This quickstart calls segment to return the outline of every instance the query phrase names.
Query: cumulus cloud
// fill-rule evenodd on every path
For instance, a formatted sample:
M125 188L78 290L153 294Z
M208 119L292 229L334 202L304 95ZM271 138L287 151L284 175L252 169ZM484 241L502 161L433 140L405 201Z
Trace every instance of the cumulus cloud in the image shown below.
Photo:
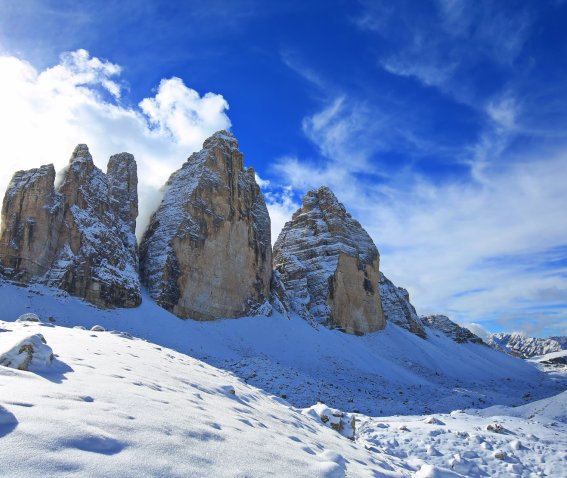
M0 129L2 136L0 143L0 190L4 191L13 173L17 170L32 168L52 162L58 170L65 166L76 144L87 143L97 166L105 170L109 156L122 151L132 152L137 159L140 189L140 215L138 223L138 233L144 228L160 197L159 189L173 171L177 169L191 153L199 149L204 139L217 130L229 128L231 123L227 115L228 104L221 95L210 93L202 95L186 86L179 77L161 80L154 96L143 99L137 107L126 106L120 100L124 89L120 66L92 56L85 49L62 54L59 64L38 72L31 64L15 56L0 56Z

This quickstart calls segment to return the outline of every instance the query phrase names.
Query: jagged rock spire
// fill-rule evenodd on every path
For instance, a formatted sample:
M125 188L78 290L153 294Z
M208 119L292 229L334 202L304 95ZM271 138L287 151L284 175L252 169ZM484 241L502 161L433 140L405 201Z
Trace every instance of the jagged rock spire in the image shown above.
M153 216L140 245L141 276L151 295L160 305L181 317L202 320L246 315L256 306L269 298L271 274L271 243L270 220L263 196L256 182L253 169L244 169L242 153L238 149L238 142L232 133L220 130L205 141L202 150L191 155L181 168L170 176L161 205Z
M0 264L9 276L22 282L38 281L57 287L102 307L132 307L138 305L141 300L137 270L137 252L134 231L137 212L137 193L130 192L137 182L136 167L133 156L124 153L110 162L108 177L95 166L87 146L80 143L74 150L60 186L55 189L55 171L53 165L16 173L9 186L4 199L2 211L2 229L0 233ZM129 191L122 195L121 190Z
M281 275L289 302L306 319L355 334L363 334L382 329L385 325L379 290L379 253L371 238L362 227L347 211L327 186L306 193L302 200L302 207L293 214L292 220L286 223L274 246L274 267Z

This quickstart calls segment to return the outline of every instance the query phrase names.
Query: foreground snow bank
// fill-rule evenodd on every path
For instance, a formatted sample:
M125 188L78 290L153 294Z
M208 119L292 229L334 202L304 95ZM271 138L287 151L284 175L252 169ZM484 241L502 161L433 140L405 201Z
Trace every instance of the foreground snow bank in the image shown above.
M41 332L58 353L59 374L25 372L0 366L0 473L4 476L145 476L189 476L193 477L262 476L327 477L356 476L390 477L409 476L409 472L394 458L386 458L367 450L291 407L283 401L242 382L230 374L175 351L121 333L103 332L30 324L0 322L0 336L3 341L21 334L38 337Z
M515 408L500 406L482 410L456 411L448 414L408 417L385 417L381 418L357 417L356 442L370 450L401 459L418 471L415 477L499 477L566 476L567 462L567 391L556 396Z

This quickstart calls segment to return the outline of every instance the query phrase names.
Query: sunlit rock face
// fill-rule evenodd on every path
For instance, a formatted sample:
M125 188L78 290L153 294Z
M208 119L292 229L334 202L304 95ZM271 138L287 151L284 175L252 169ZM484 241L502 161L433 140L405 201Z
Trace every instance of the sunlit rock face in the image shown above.
M107 175L96 167L86 145L82 144L76 147L57 187L53 164L16 173L7 189L2 208L2 228L0 232L0 263L6 275L15 280L25 283L34 281L57 287L102 307L136 307L141 301L139 282L137 271L138 265L136 240L134 234L137 212L137 177L135 160L131 154L123 153L110 158Z
M141 277L151 296L163 307L180 317L201 320L210 320L218 318L235 318L249 314L256 307L269 299L272 263L270 220L263 196L255 180L254 170L243 167L243 156L233 135L226 131L219 131L206 140L201 151L192 155L170 178L161 204L151 220L140 246Z
M351 217L329 188L323 187L306 194L302 200L302 207L293 214L292 220L286 223L274 246L274 266L281 276L290 306L307 320L343 330L348 333L360 335L382 329L385 325L379 290L379 253L371 238L358 222Z

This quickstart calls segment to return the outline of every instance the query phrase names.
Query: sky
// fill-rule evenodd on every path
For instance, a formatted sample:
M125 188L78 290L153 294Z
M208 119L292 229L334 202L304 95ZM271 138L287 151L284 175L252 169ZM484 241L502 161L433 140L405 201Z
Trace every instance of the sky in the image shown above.
M381 254L381 270L395 283L408 289L419 314L443 313L462 324L473 323L492 331L518 331L537 336L567 334L567 6L566 0L497 2L485 0L343 1L186 1L0 1L0 189L4 191L14 171L51 163L62 170L76 144L87 143L97 165L105 170L109 155L123 151L133 152L138 163L141 201L138 229L141 234L160 197L159 189L192 152L199 150L204 139L219 129L230 129L238 139L247 166L254 166L271 214L273 242L308 190L327 184L372 236Z

